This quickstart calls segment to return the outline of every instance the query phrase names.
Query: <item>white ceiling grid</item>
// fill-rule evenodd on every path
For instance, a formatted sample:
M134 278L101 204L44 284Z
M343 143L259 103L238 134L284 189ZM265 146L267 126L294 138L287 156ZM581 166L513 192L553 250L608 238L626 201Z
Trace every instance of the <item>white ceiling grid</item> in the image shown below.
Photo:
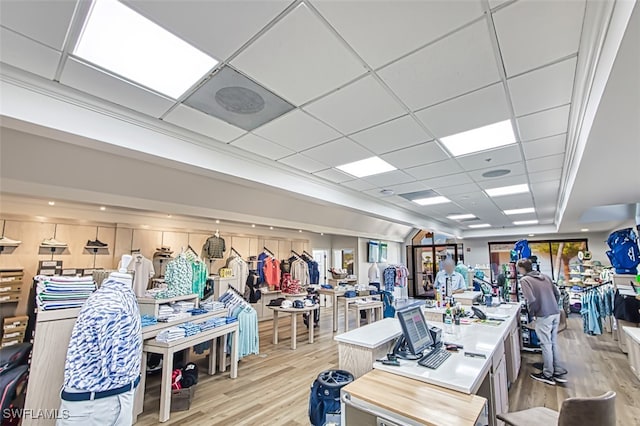
M454 202L439 206L422 207L396 196L381 197L383 201L431 215L445 223L464 226L444 217L452 213L472 213L495 226L510 226L513 218L503 215L501 209L534 206L539 211L530 218L553 218L563 163L585 0L559 0L554 2L489 0L489 9L482 0L390 1L277 0L261 1L124 1L137 11L222 62L219 66L230 66L296 106L294 110L248 133L231 125L73 59L65 60L63 50L76 1L2 2L2 61L52 80L59 63L63 65L60 83L212 138L211 143L228 143L246 152L307 172L344 188L379 197L382 189L391 189L396 195L432 188ZM517 144L454 158L440 145L439 138L509 119L515 124ZM377 155L396 167L397 171L356 179L334 168L340 165ZM531 193L490 199L480 190L502 185L531 183ZM482 174L497 169L510 170L505 177L489 178Z

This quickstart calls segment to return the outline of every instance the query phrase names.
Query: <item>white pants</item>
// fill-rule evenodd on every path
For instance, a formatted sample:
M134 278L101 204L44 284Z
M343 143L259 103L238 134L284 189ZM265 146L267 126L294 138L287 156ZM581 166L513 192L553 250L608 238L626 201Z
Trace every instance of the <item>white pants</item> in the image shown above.
M91 401L61 401L59 416L56 426L131 426L132 422L134 398L135 389L126 392L105 398L98 399Z

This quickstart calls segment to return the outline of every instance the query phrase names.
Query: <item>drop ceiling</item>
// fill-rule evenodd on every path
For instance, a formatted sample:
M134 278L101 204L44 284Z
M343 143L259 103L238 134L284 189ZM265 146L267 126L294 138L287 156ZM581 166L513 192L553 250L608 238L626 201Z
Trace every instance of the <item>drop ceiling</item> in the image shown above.
M461 235L469 223L446 219L449 214L474 214L482 223L519 232L502 210L535 206L536 213L519 216L518 220L537 219L541 225L560 225L558 202L567 163L566 152L577 137L570 124L589 99L576 88L582 76L594 70L579 66L581 55L596 55L602 46L592 43L593 34L604 31L597 26L586 27L585 12L591 6L585 0L531 1L372 1L354 2L329 0L281 1L124 1L129 7L221 62L210 76L206 76L179 99L170 99L111 74L70 55L88 9L71 0L52 2L1 2L1 61L15 71L25 71L59 85L68 98L88 94L94 104L131 117L131 123L156 124L185 140L195 133L213 150L230 149L279 170L290 169L302 179L320 180L347 198L355 193L390 208L426 218ZM293 106L292 110L249 131L194 108L194 96L226 68ZM510 119L516 132L516 144L454 158L442 145L440 138ZM377 155L395 167L395 171L357 179L336 169L341 165ZM452 200L448 204L421 207L400 195L429 189ZM485 196L484 189L528 183L531 192L498 198ZM510 171L501 177L489 178L484 174L499 169ZM135 150L135 140L126 142Z

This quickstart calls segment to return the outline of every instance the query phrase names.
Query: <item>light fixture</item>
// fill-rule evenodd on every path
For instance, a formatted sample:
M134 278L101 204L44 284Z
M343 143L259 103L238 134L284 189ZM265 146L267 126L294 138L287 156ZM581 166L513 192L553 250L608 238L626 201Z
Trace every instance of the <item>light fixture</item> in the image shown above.
M167 218L172 218L172 215L171 214L167 214Z
M251 227L254 228L257 226L254 224L252 224Z
M216 224L220 224L220 220L216 220L215 222Z
M522 214L535 213L535 208L531 207L529 208L524 208L516 209L504 210L505 215L517 215Z
M381 194L385 196L389 196L394 195L394 191L389 189L384 189L380 191Z
M583 228L582 227L581 232L589 232L589 229L587 228Z
M297 232L301 233L304 231L300 230Z
M442 143L453 156L459 156L472 153L512 144L516 142L516 138L512 127L511 119L500 122L441 138L439 139Z
M538 220L523 220L521 221L514 221L513 224L516 225L531 225L538 224Z
M274 229L273 226L269 226L271 227L268 229L273 230Z
M440 204L451 202L452 201L443 196L434 196L436 197L423 198L411 200L414 202L422 206L424 206Z
M502 187L487 189L485 191L486 194L491 197L496 197L516 194L529 192L529 188L528 184L517 184L519 185L514 185Z
M106 207L105 206L101 206L99 209L102 211L106 211Z
M447 219L454 220L474 219L476 216L472 214L455 214L447 216Z
M374 175L396 170L396 167L395 167L378 157L371 157L366 159L338 166L337 169L349 174L358 178Z
M74 55L127 79L172 98L177 99L218 64L218 61L116 0L101 0L93 2L92 7L73 52Z
M480 228L486 228L491 227L491 225L486 223L482 223L484 224L475 224L469 225L469 228L475 229Z
M54 206L55 204L55 202L53 201L49 201L48 204L50 206Z
M323 236L325 234L321 232L320 235Z
M528 234L529 237L535 237L535 234Z

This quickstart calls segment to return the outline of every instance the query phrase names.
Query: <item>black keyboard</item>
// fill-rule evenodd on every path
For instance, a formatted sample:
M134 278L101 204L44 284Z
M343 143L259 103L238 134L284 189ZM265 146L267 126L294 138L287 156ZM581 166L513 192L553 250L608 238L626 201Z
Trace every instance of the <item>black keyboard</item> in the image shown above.
M447 351L442 349L436 349L419 359L418 364L421 366L432 369L436 369L449 358L451 354Z

